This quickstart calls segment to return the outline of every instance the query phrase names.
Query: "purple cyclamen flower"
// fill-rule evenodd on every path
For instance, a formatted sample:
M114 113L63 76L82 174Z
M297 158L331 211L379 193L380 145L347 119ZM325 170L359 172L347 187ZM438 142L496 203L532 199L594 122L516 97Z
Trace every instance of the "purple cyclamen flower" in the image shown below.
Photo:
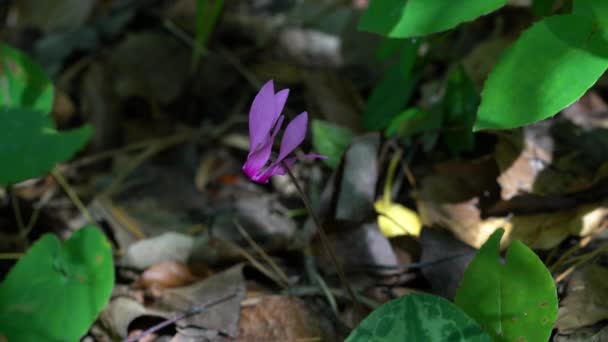
M294 118L287 126L283 134L278 156L274 162L269 163L272 148L275 138L283 123L284 117L281 113L284 107L289 93L289 89L283 89L275 94L273 81L269 80L260 90L254 99L250 110L249 117L250 151L246 161L242 168L245 174L252 180L259 183L267 183L271 176L287 174L284 165L290 168L295 164L297 158L289 155L303 142L306 134L308 118L307 112L303 112ZM326 158L326 156L309 154L304 158Z

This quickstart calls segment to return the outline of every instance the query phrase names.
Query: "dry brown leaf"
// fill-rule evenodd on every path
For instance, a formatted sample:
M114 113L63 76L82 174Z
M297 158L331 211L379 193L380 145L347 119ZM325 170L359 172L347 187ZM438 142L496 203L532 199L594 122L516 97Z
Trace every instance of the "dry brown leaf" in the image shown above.
M242 307L238 337L229 341L236 342L298 341L297 339L315 341L332 341L336 340L329 324L323 316L316 314L301 300L295 297L279 296L265 296L257 298L253 305Z
M165 288L174 288L188 285L194 282L198 279L191 271L189 267L183 263L178 261L165 261L151 266L143 272L138 280L134 283L133 287L140 289L146 289L157 290Z
M558 313L558 317L556 322L556 326L560 332L571 331L580 327L586 326L608 318L608 284L605 279L608 279L608 269L597 264L593 264L574 272L569 282L566 296L562 301Z

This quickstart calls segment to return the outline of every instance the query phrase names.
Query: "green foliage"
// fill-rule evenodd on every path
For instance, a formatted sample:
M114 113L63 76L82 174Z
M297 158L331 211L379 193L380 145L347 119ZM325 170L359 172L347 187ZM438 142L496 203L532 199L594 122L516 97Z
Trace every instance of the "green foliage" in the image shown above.
M504 54L485 82L474 130L514 128L548 118L580 98L598 79L608 67L608 2L591 0L573 0L573 14L547 17L539 21L523 33L517 41ZM495 10L505 4L504 0L479 1L469 0L458 2L447 0L388 0L372 2L361 20L359 28L394 38L415 37L445 30ZM404 79L400 79L393 69L373 92L369 100L364 121L367 129L383 129L396 115L395 108L402 107L407 101L393 95L400 89L411 94L412 90L404 85ZM538 17L550 14L555 0L535 0L532 9ZM464 142L456 150L463 149L472 142L459 133L460 138L451 138ZM470 116L465 116L461 126L468 126ZM446 120L447 124L453 124L453 120ZM390 51L390 45L385 50Z
M47 114L51 112L53 105L54 93L54 89L52 84L41 67L24 54L4 44L0 43L0 107L27 108Z
M403 108L410 99L413 93L414 88L418 80L418 76L412 72L414 66L416 62L418 48L420 43L412 40L388 40L381 48L378 52L379 57L383 59L387 58L393 53L400 51L399 61L391 66L385 73L383 78L373 90L366 105L363 115L363 125L368 130L378 130L386 128L390 122Z
M447 83L444 98L430 109L425 111L418 108L411 108L403 111L393 118L385 131L386 135L390 137L397 136L408 140L415 135L422 135L423 150L429 151L434 147L441 135L449 149L454 155L469 150L473 147L474 139L472 127L475 120L477 107L479 103L479 95L472 81L468 76L463 68L459 66L450 73Z
M444 126L443 138L446 144L453 154L471 150L474 143L474 136L472 132L472 128L476 117L476 113L480 100L480 96L473 82L462 67L458 66L451 73L448 80L444 97L442 103L444 114Z
M422 135L422 143L424 151L430 151L435 145L438 139L443 119L442 113L437 109L429 111L424 111L418 108L414 107L401 112L392 120L385 131L385 134L389 137L399 136L407 142L414 136L419 134Z
M85 145L91 136L92 130L89 125L67 132L59 132L55 128L51 117L30 109L8 108L0 108L0 126L3 132L0 136L0 178L0 186L4 186L30 178L40 176L44 174L54 167L56 163L69 159L76 152Z
M77 341L87 330L109 299L114 282L113 263L111 247L101 231L97 227L89 226L77 231L62 245L55 235L46 234L34 244L26 255L13 267L0 287L0 340L28 342L49 341Z
M537 255L522 243L518 241L514 241L508 250L504 264L500 260L500 241L504 231L502 229L496 231L481 248L467 269L456 296L455 303L474 319L492 336L495 341L547 341L550 336L553 324L557 316L557 294L553 279L551 275Z
M337 168L340 162L342 155L352 141L354 134L350 129L336 125L330 122L314 119L311 126L313 142L315 151L328 157L324 162L333 169Z
M194 46L192 60L192 69L194 70L197 66L201 55L206 46L210 36L216 24L224 4L224 0L197 0L196 5L196 17Z
M462 0L458 1L450 0L384 0L380 1L371 1L368 9L361 19L359 29L384 35L390 37L397 38L416 37L446 30L454 27L464 22L470 21L482 15L492 12L506 4L506 0Z
M574 5L573 11L575 14L584 15L592 18L593 21L598 25L602 35L604 39L608 39L608 1L590 0L575 0L573 5Z
M505 53L486 81L474 130L487 129L500 129L517 127L550 117L575 101L589 89L605 71L608 66L608 46L592 20L585 16L573 14L545 18L523 33L516 43Z
M463 341L490 342L491 338L481 329L479 325L456 306L443 298L426 294L410 294L385 303L373 312L351 333L345 342L383 342L406 341Z
M532 4L532 9L535 15L539 17L545 16L550 14L553 6L556 0L534 0Z

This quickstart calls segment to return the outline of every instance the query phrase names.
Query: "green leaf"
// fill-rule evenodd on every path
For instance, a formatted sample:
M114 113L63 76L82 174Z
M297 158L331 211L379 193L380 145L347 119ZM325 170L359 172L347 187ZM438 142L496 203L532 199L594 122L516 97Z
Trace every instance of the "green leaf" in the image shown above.
M534 0L532 4L532 9L534 14L538 17L542 17L551 14L552 9L554 4L556 0Z
M336 125L326 121L314 119L311 126L312 132L313 144L316 152L327 156L328 158L323 160L327 165L333 169L337 168L344 152L351 142L355 134L350 129Z
M4 44L0 43L0 106L7 107L14 107L27 108L47 114L51 112L53 106L54 90L53 85L41 67L24 54Z
M491 342L490 337L480 328L478 324L452 303L440 297L422 293L403 296L385 303L370 314L351 334L345 342L383 342L406 341L420 341L437 342L450 341Z
M406 41L401 40L403 45L399 61L390 67L385 73L384 77L380 82L373 90L367 102L363 115L363 125L368 130L380 130L385 128L396 115L400 112L411 97L418 79L418 75L413 75L412 70L416 62L419 43L412 40Z
M585 15L593 18L595 22L599 27L602 32L604 39L608 39L608 1L602 0L575 0L573 6L573 13L581 15Z
M475 125L475 130L512 128L535 122L552 116L581 97L597 80L604 72L608 66L608 45L596 28L592 20L587 17L578 15L564 15L545 18L523 33L513 46L508 49L487 79L482 95L482 100Z
M499 251L500 241L504 232L501 228L495 232L481 248L467 269L457 293L455 303L474 319L497 341L545 341L549 339L558 308L556 288L550 273L535 253L519 241L514 241L507 252L505 262L501 264Z
M113 264L111 247L102 232L97 227L89 226L76 231L62 246L56 235L46 234L35 243L24 257L13 267L0 287L0 340L28 342L47 341L77 341L85 333L109 299L114 282Z
M89 125L67 132L60 132L55 129L51 117L30 109L0 108L0 125L2 132L0 136L0 166L0 187L34 177L41 176L54 167L56 163L69 159L76 152L85 145L93 131Z
M417 107L413 107L403 111L393 118L384 133L389 137L398 136L406 140L416 135L421 134L424 151L430 151L435 145L439 136L440 129L443 121L443 116L441 112L438 108L433 108L428 111L424 111Z
M491 12L505 5L507 0L462 0L458 1L450 0L376 0L371 2L359 25L360 30L372 32L395 38L401 38L421 36L450 29L464 22L470 21L480 16Z
M469 77L463 67L459 66L451 72L447 83L446 92L442 102L444 113L444 128L443 138L451 152L455 154L462 152L471 150L474 143L474 136L472 130L476 116L476 112L480 101L480 96L473 82Z

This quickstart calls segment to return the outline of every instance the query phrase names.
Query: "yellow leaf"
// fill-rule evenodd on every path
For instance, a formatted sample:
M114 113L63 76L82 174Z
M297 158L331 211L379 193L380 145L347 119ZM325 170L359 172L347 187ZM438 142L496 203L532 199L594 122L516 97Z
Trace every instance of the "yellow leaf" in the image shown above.
M393 237L403 235L419 236L422 224L420 219L416 212L397 203L388 203L383 200L378 200L374 205L375 209L378 214L378 224L383 234L387 237Z

